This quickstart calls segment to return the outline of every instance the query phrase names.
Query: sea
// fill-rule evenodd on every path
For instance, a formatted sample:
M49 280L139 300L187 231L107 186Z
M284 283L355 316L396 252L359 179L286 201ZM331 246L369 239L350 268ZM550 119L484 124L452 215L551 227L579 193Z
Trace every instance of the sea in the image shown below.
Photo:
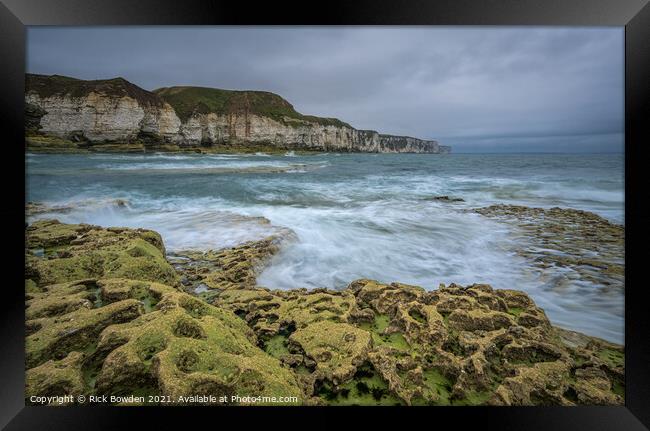
M286 243L258 278L258 284L272 289L313 288L321 287L341 289L358 278L417 285L432 290L442 284L488 283L495 288L524 290L542 307L553 324L622 344L624 339L624 289L604 291L584 281L563 280L570 287L556 290L548 278L517 253L516 226L473 213L472 209L495 204L513 204L547 208L556 206L591 211L615 223L624 224L624 159L622 154L358 154L320 153L305 155L288 152L280 155L256 154L197 154L175 153L130 154L26 154L26 200L68 209L30 216L30 220L53 217L63 222L156 229L162 236L168 251L219 249L266 237L289 227L297 237ZM461 203L435 200L436 195L464 199Z

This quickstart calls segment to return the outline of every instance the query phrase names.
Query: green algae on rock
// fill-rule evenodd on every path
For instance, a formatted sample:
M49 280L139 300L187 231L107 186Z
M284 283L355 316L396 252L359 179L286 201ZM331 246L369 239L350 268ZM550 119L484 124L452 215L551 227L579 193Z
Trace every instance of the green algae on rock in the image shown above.
M112 349L105 360L97 379L97 389L99 393L131 392L142 383L155 386L160 393L173 399L192 394L201 395L279 396L298 396L300 392L290 371L282 367L278 360L266 354L255 345L255 337L251 330L233 313L214 307L188 295L168 288L153 311L122 325L114 325L106 329L99 339L98 350L110 345Z
M180 397L205 394L274 397L298 397L301 392L291 372L281 366L280 362L257 347L256 335L243 321L230 311L212 306L179 290L176 285L177 276L163 257L164 248L159 236L151 231L117 228L107 229L86 225L66 225L53 221L35 222L27 230L27 247L58 248L55 253L39 257L30 253L29 286L26 315L27 395L80 394L141 395L162 395L174 400ZM83 253L104 253L112 259L106 263L109 272L102 265L93 278L69 279L89 275L84 268L48 278L42 275L56 263ZM144 260L141 252L133 253L134 248L147 251ZM62 282L47 285L52 278ZM160 266L151 271L152 262ZM134 278L115 278L124 274Z
M612 362L603 360L617 357L594 347L607 342L584 336L593 342L588 349L579 351L566 345L543 313L525 293L512 290L494 290L488 285L459 286L451 285L429 292L419 287L395 283L388 285L369 280L358 280L342 291L316 290L273 291L266 289L229 289L212 297L213 304L231 309L248 322L260 339L272 340L282 347L271 352L295 373L306 397L313 396L311 402L321 404L358 404L370 401L353 388L363 382L356 373L362 364L371 368L393 397L403 404L449 405L530 405L550 403L563 405L586 404L618 404L622 402L623 369ZM604 394L600 388L607 386L589 372L579 371L584 367L594 370L603 368L610 385ZM361 337L354 327L369 334ZM576 360L580 354L590 359ZM624 355L619 345L617 354Z
M464 287L453 284L429 291L417 286L361 279L342 290L315 289L271 290L256 285L256 274L279 249L279 237L269 238L230 249L173 257L177 272L165 259L161 236L148 230L61 224L55 221L41 221L27 227L26 305L27 353L27 395L92 394L123 395L162 395L181 405L184 397L200 395L286 397L301 405L538 405L623 404L625 383L623 346L552 326L544 313L525 293L514 290L496 290L482 283ZM204 286L206 290L195 294L197 286Z
M36 367L26 370L26 394L46 397L51 396L71 395L75 398L86 393L84 378L82 371L82 363L84 358L84 354L79 352L71 352L68 356L58 361L50 360Z
M164 256L164 249L161 237L153 231L142 229L113 228L103 229L97 226L81 224L77 225L62 224L55 220L40 220L27 227L27 248L26 278L31 279L39 286L47 285L88 278L110 277L154 281L175 285L179 277ZM35 250L43 249L45 256L39 257Z
M268 261L274 255L278 252L282 243L294 239L295 235L291 230L284 228L276 233L262 240L256 241L250 241L235 247L223 250L202 252L189 250L174 252L170 257L177 271L182 274L181 280L188 290L194 291L200 285L205 286L205 292L209 289L224 290L235 288L253 288L256 284L256 277L259 271ZM262 223L269 224L268 220L261 218Z

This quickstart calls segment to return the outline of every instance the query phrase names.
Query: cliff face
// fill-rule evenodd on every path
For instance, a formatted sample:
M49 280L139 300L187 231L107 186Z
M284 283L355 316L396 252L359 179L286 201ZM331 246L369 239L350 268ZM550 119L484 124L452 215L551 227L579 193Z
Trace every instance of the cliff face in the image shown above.
M436 141L380 134L374 131L358 130L337 119L308 116L298 113L289 102L272 93L251 91L233 91L193 87L171 87L149 92L138 87L121 78L108 80L86 81L58 76L26 75L26 127L28 132L55 136L59 138L85 142L90 145L102 143L128 143L141 142L152 147L158 144L215 147L233 145L263 145L286 149L357 152L449 153L450 147L440 146Z
M25 102L29 109L28 117L40 132L64 138L94 142L115 141L130 142L142 135L151 134L159 136L161 140L171 142L176 136L181 123L172 107L158 97L120 78L110 80L86 81L56 76L27 75Z
M241 114L237 113L225 114L208 113L210 114L195 114L180 126L178 141L179 145L212 145L227 144L231 142L247 142L272 145L279 148L347 152L385 152L438 153L443 152L446 147L440 147L436 141L428 141L407 137L384 135L374 131L358 130L348 126L326 125L307 121L279 122L269 117L253 114Z

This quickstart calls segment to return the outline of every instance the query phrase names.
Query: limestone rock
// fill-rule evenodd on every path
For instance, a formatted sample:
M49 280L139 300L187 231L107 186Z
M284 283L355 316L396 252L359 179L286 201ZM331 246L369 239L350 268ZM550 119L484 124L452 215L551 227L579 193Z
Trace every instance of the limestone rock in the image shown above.
M27 370L25 375L26 385L26 393L41 396L50 396L54 397L59 396L70 395L76 400L77 396L85 394L85 387L82 366L84 355L78 352L73 352L59 361L51 360L36 367Z
M491 218L515 223L526 238L530 240L530 244L517 250L519 254L529 259L534 265L542 270L555 267L564 268L574 271L583 279L594 283L604 289L622 289L624 278L624 226L615 224L595 214L586 211L557 207L546 209L512 205L494 205L473 210L478 213Z
M439 145L437 141L381 134L370 130L358 130L340 120L303 115L297 112L290 103L273 93L254 91L232 91L208 88L188 87L171 87L149 92L121 78L87 81L57 75L49 76L28 74L26 81L26 115L29 135L26 141L29 148L35 151L81 151L101 147L101 151L144 151L148 148L173 151L188 147L222 151L255 149L357 152L426 153L450 153L451 147Z
M417 286L360 279L341 290L315 289L271 290L255 285L256 272L278 249L278 244L267 239L224 250L188 256L199 263L195 272L187 271L191 264L177 265L180 275L197 278L190 283L211 283L210 295L187 293L163 257L164 247L161 238L152 231L65 224L45 220L27 227L26 305L27 395L42 395L62 391L87 394L166 395L183 404L183 397L193 395L294 396L299 404L370 405L532 405L623 404L625 386L624 347L552 326L544 313L526 293L515 290L496 290L485 284L462 286L451 284L429 292ZM99 253L101 263L89 270L81 255ZM141 252L132 253L133 248L148 250L145 260Z
M178 404L187 403L181 398L197 395L271 397L295 397L298 403L303 394L290 370L282 366L280 361L256 347L257 337L245 322L226 309L212 306L169 285L147 280L174 281L177 275L172 271L173 278L162 268L172 269L163 257L164 247L157 233L139 229L113 228L103 229L95 226L65 225L52 221L41 221L28 227L28 247L46 247L42 257L30 254L38 282L25 283L30 287L26 294L26 327L27 401L30 396L94 394L123 395L165 395ZM87 270L56 272L58 284L47 284L46 270L52 270L54 264L91 251L110 255L110 263L99 272L109 278L76 278L86 274ZM132 253L134 242L137 247L151 246L150 254ZM157 270L152 270L151 261L160 261ZM126 275L134 278L116 278L112 275ZM56 269L69 267L59 264Z
M62 224L55 220L39 220L28 227L26 232L28 251L26 261L26 278L30 279L40 286L88 278L113 277L120 277L144 280L157 281L174 285L177 281L178 277L174 270L165 259L162 240L158 234L150 230L140 229L113 228L105 229L85 224L73 225Z

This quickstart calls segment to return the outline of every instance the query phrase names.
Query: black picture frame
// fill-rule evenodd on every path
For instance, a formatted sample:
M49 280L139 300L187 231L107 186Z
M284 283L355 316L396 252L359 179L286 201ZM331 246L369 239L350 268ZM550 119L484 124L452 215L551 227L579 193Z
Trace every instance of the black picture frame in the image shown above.
M2 284L2 321L0 365L0 425L12 429L113 429L123 427L148 426L179 419L188 426L226 426L226 418L247 421L257 418L303 427L349 425L352 418L366 426L372 426L391 418L415 424L415 418L425 426L449 423L456 428L471 423L500 429L607 430L613 429L640 430L650 428L650 316L644 296L647 285L642 280L644 253L648 230L643 205L646 146L650 144L647 123L650 119L648 96L650 88L650 6L646 0L508 0L392 1L388 0L336 1L297 4L274 2L256 4L219 1L124 0L112 1L84 0L0 0L0 100L2 129L4 202L0 208L5 243L4 274L9 274ZM163 408L67 407L24 407L24 286L21 272L24 262L20 248L24 246L24 145L24 126L23 121L26 25L167 25L171 24L258 25L268 24L301 25L529 25L562 26L625 26L625 207L626 241L625 293L626 401L623 407L492 407L410 408L406 411L377 408L357 414L360 408L220 408L217 414L212 408L186 407ZM344 423L337 417L344 412L348 417Z

